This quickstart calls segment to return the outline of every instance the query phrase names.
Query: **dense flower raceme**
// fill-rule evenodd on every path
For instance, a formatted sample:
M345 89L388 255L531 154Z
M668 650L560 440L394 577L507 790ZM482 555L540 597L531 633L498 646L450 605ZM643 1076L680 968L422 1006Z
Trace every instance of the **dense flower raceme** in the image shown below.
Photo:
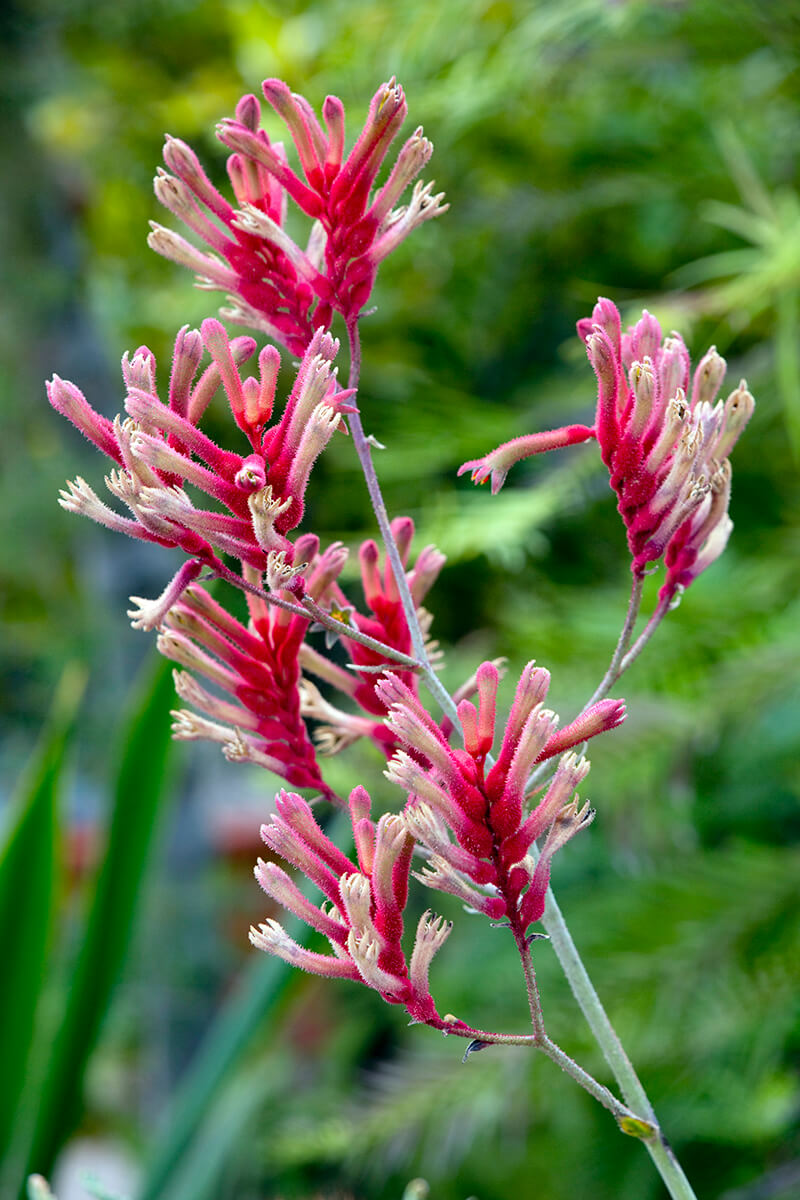
M410 832L431 854L419 879L430 887L457 895L470 907L498 920L506 918L517 938L523 937L528 926L542 916L553 854L593 818L593 810L579 804L575 790L588 772L589 761L568 751L575 746L620 724L625 716L625 702L611 699L600 701L559 732L557 715L544 707L550 680L549 672L530 661L522 673L495 763L486 769L495 738L498 669L488 661L477 672L478 707L463 699L457 709L464 734L464 749L452 750L441 730L402 681L387 675L378 686L378 694L389 708L387 723L403 747L390 762L386 775L409 795L403 818ZM561 755L559 763L544 796L530 813L526 812L528 781L534 766ZM529 852L535 840L549 830L537 864Z
M312 881L324 896L319 906L307 899L280 865L259 860L255 873L259 884L272 899L329 940L332 955L307 950L291 938L275 918L249 931L254 946L283 958L292 965L320 975L359 980L381 993L387 1001L404 1004L413 1018L443 1028L451 1028L437 1015L427 982L431 960L450 932L450 925L427 911L419 921L411 961L407 963L402 945L403 923L414 843L401 816L386 814L375 824L370 818L371 798L362 786L350 794L349 804L358 863L354 863L323 833L307 804L297 794L281 792L276 799L276 813L260 832L269 849Z
M159 651L188 670L175 672L176 692L192 708L174 712L173 734L180 740L208 740L219 743L229 761L250 761L269 769L297 787L318 789L331 800L335 798L319 772L315 751L301 714L300 655L310 620L251 595L247 596L251 619L249 629L235 619L198 585L193 583L167 613L158 641ZM346 552L338 542L319 555L317 536L310 534L297 538L294 552L310 562L304 576L306 595L325 604L332 582L344 564ZM197 681L197 674L210 682L217 691L210 691Z
M300 661L305 671L322 679L353 700L366 715L357 715L338 708L322 697L316 687L308 680L303 681L303 714L321 722L314 734L319 748L325 754L335 754L365 734L390 753L396 747L396 739L383 723L387 708L377 693L378 673L344 670L307 644L300 649ZM399 593L387 554L382 556L376 543L370 539L362 544L359 555L363 592L371 615L364 615L351 608L341 588L333 580L329 592L333 609L362 632L406 654L412 653L411 637ZM423 628L429 629L430 615L421 605L444 564L444 556L433 546L426 546L419 553L413 567L407 573L410 592ZM390 662L375 651L349 639L344 635L341 642L351 662L359 666L393 666ZM414 532L414 523L410 518L401 517L392 522L392 530L404 567L408 563ZM417 683L415 673L395 668L397 675L416 695ZM437 642L428 642L429 658L437 656Z
M322 106L324 129L309 103L277 79L263 83L264 96L288 127L300 160L302 178L289 165L282 144L272 143L261 126L261 108L256 96L246 95L238 104L235 118L222 123L218 136L232 152L226 165L238 206L234 207L211 183L193 151L182 141L168 137L163 155L169 172L160 171L154 184L159 201L204 241L212 253L202 252L173 231L155 224L149 240L152 249L196 272L201 285L228 292L232 304L222 314L232 320L264 331L298 355L304 354L315 328L328 327L335 311L352 323L368 300L380 262L420 223L445 211L441 195L432 195L432 185L417 184L407 205L396 207L403 193L429 160L433 149L419 127L404 144L384 185L372 195L378 171L408 112L403 90L392 80L379 88L372 100L367 121L349 154L345 156L345 113L341 100L329 95ZM306 250L297 245L285 230L287 196L314 222Z
M212 567L219 565L218 553L230 554L258 572L266 569L270 552L292 561L293 547L287 536L302 518L305 491L314 462L341 423L351 392L338 389L333 364L339 343L319 330L305 355L280 420L269 426L280 359L274 347L267 347L259 354L259 377L242 379L237 366L255 351L255 342L247 336L230 340L219 321L206 320L201 333L183 328L176 339L167 403L158 398L155 357L145 346L123 360L126 417L110 421L93 410L77 387L56 377L47 385L50 402L118 465L105 480L111 494L128 506L131 515L125 518L102 502L82 478L69 484L60 501L66 509L84 514L116 531L181 550ZM221 381L235 420L250 442L250 453L244 455L219 448L197 425ZM156 628L178 593L171 587L157 603L143 603L137 622L143 628ZM224 512L196 507L182 485L191 485L228 509ZM213 361L195 382L205 344Z
M314 734L318 752L333 755L362 736L369 736L390 755L397 745L396 739L383 723L387 708L375 695L377 676L349 671L305 641L312 620L270 604L249 593L250 629L234 619L200 587L193 583L166 615L158 644L160 652L189 669L176 675L177 692L195 711L176 712L175 736L184 740L206 739L221 744L227 758L238 761L249 760L271 769L296 787L315 787L333 798L321 777L307 729L309 719L318 723ZM409 649L410 637L389 566L376 592L370 591L371 577L364 578L367 600L375 616L366 618L350 607L336 581L347 559L347 549L336 542L319 555L316 535L304 534L295 543L295 556L308 564L302 575L303 593L335 615L348 619L355 627L402 651ZM444 561L433 547L425 547L407 576L414 597L421 600ZM325 699L310 680L301 678L301 669L329 683L353 700L363 713L346 712ZM342 635L341 643L351 662L393 666L387 659ZM406 558L413 534L413 521L400 517L392 526ZM199 674L235 698L235 702L214 695L192 676ZM378 557L374 542L363 544L360 559L374 567ZM416 680L411 672L400 673L416 694Z
M359 677L324 657L304 640L311 621L250 596L250 629L237 622L195 582L204 565L217 570L225 553L240 560L246 579L258 585L265 570L269 586L287 600L302 592L327 609L343 615L356 628L403 652L410 652L410 636L391 570L379 571L379 553L373 540L365 542L359 554L369 617L352 611L336 581L348 554L338 542L320 555L318 539L311 533L288 539L302 517L305 490L314 461L349 410L350 391L337 389L334 360L339 344L321 329L313 337L280 420L269 426L280 359L270 346L259 355L260 378L241 378L238 367L256 349L252 338L229 339L220 323L209 319L198 332L182 329L176 341L166 405L158 397L155 356L144 347L123 360L126 417L112 422L94 411L76 386L56 378L48 385L49 400L118 465L105 480L111 493L129 507L127 518L105 505L83 479L76 479L62 494L61 504L122 533L184 550L190 557L156 601L135 597L131 616L137 628L160 629L159 650L189 670L175 675L179 695L198 712L177 712L174 733L182 739L205 738L220 743L229 759L258 761L297 787L313 787L331 795L321 777L305 722L310 718L323 723L319 734L324 750L333 751L367 733L391 752L396 744L381 722L386 710L375 697L376 676ZM221 449L197 427L220 382L238 426L251 444L246 456ZM412 593L420 604L444 562L434 547L426 547L408 574ZM348 714L329 704L309 681L301 686L301 666L347 693L367 715ZM389 665L387 660L345 637L342 642L353 664ZM393 526L405 562L410 550L414 522L402 517ZM183 486L198 488L229 511L196 507ZM221 698L196 681L190 671L202 676L235 699ZM213 361L195 382L205 345ZM412 674L402 675L415 688Z
M498 670L486 662L477 670L478 707L462 700L458 711L464 730L464 750L455 750L406 684L395 675L383 675L376 692L389 710L387 724L403 747L391 761L386 775L409 795L404 815L384 815L376 825L370 820L370 796L359 786L350 795L350 811L358 860L357 866L326 837L301 797L283 792L277 799L276 812L260 833L271 851L304 874L323 893L323 904L313 905L277 863L258 861L255 877L273 900L329 939L333 954L311 952L292 940L274 918L250 932L254 945L312 973L363 981L392 1002L404 1004L414 1019L455 1031L464 1023L438 1017L428 987L430 960L449 934L450 926L426 911L419 924L410 963L406 961L401 941L412 854L416 842L431 855L418 878L432 888L448 892L496 920L507 919L517 939L542 915L552 855L592 819L588 804L581 807L574 791L588 772L589 761L565 750L617 725L625 718L624 702L603 700L558 733L554 714L544 708L550 673L531 663L524 669L495 764L486 772L487 757L494 743ZM562 755L544 796L529 815L525 813L527 781L534 764ZM533 841L547 833L537 866L529 854Z
M522 458L596 437L626 529L634 574L641 577L649 565L663 558L668 572L659 599L669 603L723 552L733 526L728 515L731 475L729 455L753 412L754 401L743 379L725 401L715 401L725 375L726 363L712 346L691 375L689 353L678 334L663 339L659 324L648 312L623 335L619 312L609 300L599 299L591 318L579 321L578 330L598 379L599 393L594 426L577 425L520 437L461 467L459 474L469 470L475 483L491 478L492 493L499 491L511 466Z
M209 678L239 703L210 694L187 674L178 675L178 692L206 716L178 713L175 731L180 738L208 737L223 744L230 758L253 758L298 786L325 790L300 710L298 651L310 622L262 604L247 630L197 586L186 590L204 567L224 568L220 553L236 557L251 580L259 583L263 572L278 591L286 576L308 565L302 582L310 597L323 601L346 556L338 545L318 557L318 539L305 534L292 543L287 536L302 518L305 490L314 462L347 412L351 393L337 388L333 363L339 343L319 330L305 355L280 420L269 426L280 360L277 351L268 346L259 356L259 377L242 379L237 367L256 350L252 338L229 339L220 323L209 319L200 332L182 329L176 341L166 404L157 395L155 356L144 347L123 359L127 417L111 421L94 411L74 385L55 378L48 386L49 401L117 464L105 481L111 494L126 504L131 516L124 517L101 501L85 481L77 478L62 494L61 504L119 532L181 550L191 556L156 601L132 598L137 607L129 614L138 628L162 628L158 647L169 657ZM237 424L250 443L250 453L244 455L219 448L197 425L221 382ZM229 511L197 507L182 485L202 491ZM213 361L195 382L205 344Z

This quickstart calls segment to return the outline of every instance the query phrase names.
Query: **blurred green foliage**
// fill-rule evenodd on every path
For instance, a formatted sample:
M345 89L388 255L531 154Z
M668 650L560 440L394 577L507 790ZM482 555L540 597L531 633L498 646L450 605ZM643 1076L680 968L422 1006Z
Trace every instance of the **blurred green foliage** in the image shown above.
M0 144L5 160L0 249L8 269L0 303L2 589L5 767L16 767L31 744L65 657L85 659L92 676L81 731L80 780L90 790L104 757L107 723L148 640L125 627L125 597L159 592L173 565L60 512L54 496L66 475L100 481L101 461L45 406L40 379L53 370L76 381L106 414L119 409L118 357L145 340L165 364L176 328L210 313L216 301L143 246L148 219L162 219L150 187L164 130L193 143L216 180L225 174L212 126L267 75L280 75L318 106L328 91L343 97L356 127L378 82L396 73L437 151L428 173L449 194L450 213L419 231L380 271L375 313L364 321L363 411L368 430L387 446L378 463L391 513L409 512L451 558L429 601L447 652L445 680L456 687L483 656L509 656L507 689L530 656L553 669L553 704L567 717L593 689L611 655L628 591L625 539L592 447L517 466L496 499L454 477L458 464L519 433L589 416L595 393L573 326L606 293L631 317L644 305L685 334L696 357L713 341L758 397L757 415L734 454L733 538L724 558L693 587L624 684L630 720L595 752L590 792L599 818L556 867L555 886L587 965L699 1194L728 1200L789 1199L800 1175L798 851L800 607L798 296L800 292L800 8L745 0L652 3L603 0L505 0L248 2L10 0L1 15ZM547 1062L493 1050L470 1058L355 987L298 977L225 1080L162 1197L398 1196L414 1173L429 1179L435 1200L505 1200L510 1194L652 1200L663 1194L646 1155ZM89 1071L84 1129L127 1143L147 1170L177 1082L245 956L245 927L265 914L246 861L184 860L192 832L190 793L140 915L141 933ZM458 925L433 974L440 1006L491 1028L524 1025L524 1001L510 945L453 906ZM308 525L354 545L373 528L350 444L337 438L317 473ZM546 1017L556 1039L604 1080L604 1068L545 943L536 948ZM330 766L337 789L379 779L380 758L360 746ZM249 789L269 804L269 782L231 765L225 789L234 808ZM398 802L388 785L374 784L382 803Z

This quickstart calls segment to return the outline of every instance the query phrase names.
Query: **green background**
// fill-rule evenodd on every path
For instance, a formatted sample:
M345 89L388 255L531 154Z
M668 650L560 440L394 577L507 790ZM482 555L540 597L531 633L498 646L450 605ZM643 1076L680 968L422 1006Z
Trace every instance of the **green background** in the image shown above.
M125 620L128 595L156 596L178 562L64 514L54 503L59 486L79 473L99 488L105 464L45 403L41 379L57 370L109 416L120 409L119 356L146 341L165 368L176 329L214 312L216 299L144 246L148 219L165 220L150 186L165 130L190 142L219 181L225 166L213 125L266 76L280 75L318 107L330 91L346 102L351 139L379 82L396 73L409 98L408 133L420 122L437 149L425 176L447 192L451 211L418 232L382 267L363 337L362 411L367 429L388 447L377 459L390 513L409 513L449 561L429 600L453 689L486 657L508 657L507 693L529 657L553 670L552 704L567 719L595 688L615 642L630 585L624 535L593 446L518 465L496 499L454 476L459 464L518 434L590 417L595 390L573 323L606 294L633 320L644 305L685 336L695 359L713 342L728 360L731 387L745 374L759 406L733 457L733 537L724 558L695 585L616 693L628 699L627 725L595 746L586 792L599 812L594 825L557 860L553 881L585 961L699 1195L736 1200L794 1196L800 1180L798 1051L799 727L800 199L798 195L800 6L793 3L462 2L190 3L179 0L58 4L18 0L2 10L0 251L7 270L0 300L3 748L0 760L8 793L31 751L66 663L89 672L51 839L60 872L53 889L30 857L7 903L16 910L53 891L45 958L20 956L22 976L38 996L36 1050L44 1062L63 1013L112 795L130 689L151 643ZM436 1200L505 1200L509 1195L644 1200L664 1195L645 1153L550 1064L518 1051L490 1050L461 1066L460 1050L352 984L297 977L275 1002L191 1128L159 1196L165 1200L324 1196L399 1197L411 1177L423 1176ZM175 1125L175 1094L234 982L252 961L245 930L267 913L250 871L276 782L190 744L173 751L174 786L154 808L152 850L130 888L132 941L108 987L113 1003L91 1039L83 1100L64 1104L54 1148L74 1130L123 1147L149 1176ZM432 972L438 1007L487 1028L524 1028L525 999L511 946L454 904L458 925ZM355 546L373 527L350 442L336 438L310 487L307 526ZM536 946L545 1017L554 1038L604 1081L604 1067L545 942ZM363 781L384 805L398 804L371 750L358 747L330 765L340 791ZM145 738L143 760L162 751Z

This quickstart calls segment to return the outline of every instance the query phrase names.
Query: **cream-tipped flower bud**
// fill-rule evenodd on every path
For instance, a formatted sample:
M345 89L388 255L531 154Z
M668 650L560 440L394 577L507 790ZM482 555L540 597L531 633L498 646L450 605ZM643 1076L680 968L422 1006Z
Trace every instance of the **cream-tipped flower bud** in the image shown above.
M286 552L276 548L285 542L275 531L274 524L278 517L288 510L293 502L291 496L285 499L274 497L271 484L253 492L247 498L251 515L253 531L259 546L270 554L274 556L271 568L268 563L268 571L272 570L276 583L269 580L270 590L285 586L281 581L284 572L288 571L287 579L298 573L298 569L286 566ZM305 565L300 570L305 570Z
M632 364L629 375L631 389L634 393L635 401L631 415L628 431L633 437L638 438L644 433L653 408L655 389L655 376L652 360L646 356L642 362L636 361Z
M409 977L416 992L422 996L429 995L429 969L434 956L444 944L452 929L452 923L428 910L422 916L419 921L409 967Z
M752 416L756 402L747 387L747 382L743 378L736 389L730 394L725 403L724 408L723 427L718 440L712 449L715 457L721 460L729 456L742 432Z
M711 346L699 363L694 374L692 396L692 408L703 403L713 403L724 379L727 363L717 351L715 346Z

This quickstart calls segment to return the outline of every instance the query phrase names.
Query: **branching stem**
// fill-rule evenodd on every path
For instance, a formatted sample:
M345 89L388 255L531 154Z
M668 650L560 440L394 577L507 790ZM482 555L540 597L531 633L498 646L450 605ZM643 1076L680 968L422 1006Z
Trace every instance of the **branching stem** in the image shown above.
M372 459L371 446L364 432L359 411L348 414L348 422L354 446L361 465L370 499L393 572L410 635L414 654L429 690L442 708L453 720L457 721L456 707L451 697L438 678L430 663L404 566L392 530ZM347 325L351 359L348 388L357 388L360 376L361 356L360 337L357 320Z
M362 632L328 613L307 596L303 596L300 604L292 602L273 592L266 591L229 568L223 565L213 569L216 576L224 579L240 589L284 610L307 619L311 617L332 632L356 642L394 661L410 670L418 670L423 668L423 664L398 650Z
M606 673L597 689L584 707L584 711L606 697L624 669L622 665L625 654L629 646L641 606L644 578L638 575L634 577L626 617L616 646Z
M544 1030L529 947L520 945L523 965L530 964L525 974L534 1032L525 1042L513 1035L493 1035L463 1027L458 1036L469 1036L486 1043L533 1044L560 1066L616 1116L623 1129L641 1136L673 1200L696 1200L694 1192L658 1126L653 1108L597 995L550 889L543 923L569 984L626 1100L633 1106L629 1109L550 1041ZM458 730L460 726L455 703L432 669L404 568L392 531L372 460L370 444L365 435L358 411L348 416L351 435L363 470L370 499L394 574L415 654L427 687ZM641 603L641 581L634 580L627 615L609 669L590 704L600 700L646 645L668 608L660 604L632 649L628 648ZM357 320L348 325L351 360L349 387L357 388L360 374L361 354Z

